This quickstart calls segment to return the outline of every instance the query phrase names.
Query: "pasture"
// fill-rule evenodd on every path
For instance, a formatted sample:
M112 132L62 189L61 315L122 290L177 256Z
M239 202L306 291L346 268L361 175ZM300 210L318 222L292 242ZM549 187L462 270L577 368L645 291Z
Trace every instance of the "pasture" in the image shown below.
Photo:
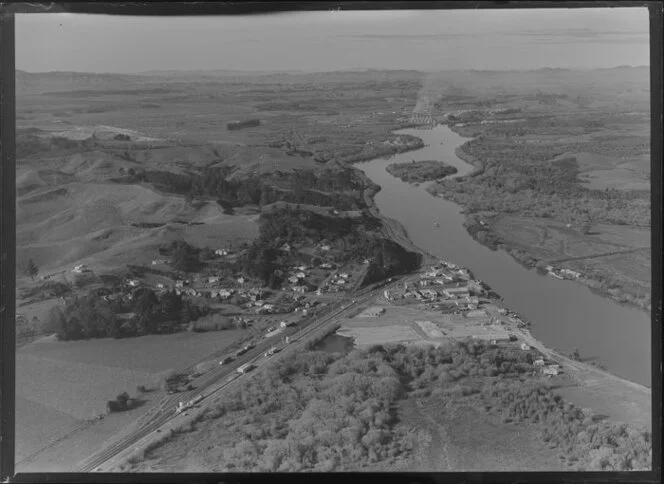
M136 397L136 385L145 385L148 389L157 387L162 371L183 369L196 364L209 354L222 350L244 334L241 329L206 333L180 333L169 335L151 335L128 339L102 339L87 341L58 342L48 337L18 349L16 362L17 394L16 418L17 422L17 462L38 451L54 440L65 437L89 419L105 411L106 401L125 391ZM25 463L24 471L35 469L54 470L52 457L65 449L76 447L79 440L87 444L56 465L58 470L88 455L93 447L98 447L107 439L160 400L164 393L157 389L138 397L145 400L145 405L122 414L112 415L52 447L48 451Z

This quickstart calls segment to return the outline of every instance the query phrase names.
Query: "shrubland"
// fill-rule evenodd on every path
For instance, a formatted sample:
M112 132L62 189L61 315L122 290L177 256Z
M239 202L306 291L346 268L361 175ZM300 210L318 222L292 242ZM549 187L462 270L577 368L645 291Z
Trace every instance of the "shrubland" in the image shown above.
M537 426L543 442L581 470L627 470L648 469L651 464L651 438L649 433L597 420L553 394L542 381L532 375L534 354L510 348L491 347L479 342L451 342L440 347L389 345L355 350L348 354L307 351L286 355L243 383L241 387L226 393L212 406L198 415L185 431L228 436L218 447L207 447L206 458L213 471L349 471L380 463L389 465L412 456L416 435L396 410L401 399L426 398L430 404L442 407L451 402L464 402L478 406L502 419L501 425L510 425L514 422ZM157 446L151 453L160 453Z

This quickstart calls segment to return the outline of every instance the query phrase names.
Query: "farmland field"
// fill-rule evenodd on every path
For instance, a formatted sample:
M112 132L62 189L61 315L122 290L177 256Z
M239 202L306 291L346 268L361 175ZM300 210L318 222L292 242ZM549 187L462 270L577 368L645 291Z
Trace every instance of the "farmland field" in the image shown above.
M171 369L177 370L195 364L207 355L223 349L245 333L241 329L206 333L179 333L171 335L152 335L127 339L101 339L90 341L59 342L46 338L20 348L17 353L17 462L41 449L49 442L67 435L87 420L103 412L107 401L124 391L136 397L136 385L144 385L149 389L158 384L159 373ZM37 469L41 465L50 470L55 470L48 462L64 447L73 450L60 458L64 461L57 462L59 469L89 454L90 446L98 445L148 409L163 396L163 391L155 390L140 396L146 403L133 411L109 416L77 434L63 446L58 446L24 464L23 471ZM73 451L79 441L87 442L78 455Z

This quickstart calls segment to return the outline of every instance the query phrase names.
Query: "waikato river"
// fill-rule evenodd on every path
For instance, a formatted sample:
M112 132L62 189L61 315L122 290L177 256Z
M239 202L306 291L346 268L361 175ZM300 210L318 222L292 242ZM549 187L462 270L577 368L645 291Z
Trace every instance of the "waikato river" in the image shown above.
M440 125L430 130L404 129L394 134L409 134L421 138L426 145L421 149L355 165L383 189L375 195L375 202L382 215L399 221L405 228L414 244L436 256L466 267L504 298L505 304L532 324L531 333L547 347L567 352L578 349L583 358L595 358L614 374L643 385L651 387L651 356L650 317L640 310L629 308L592 293L586 286L570 281L564 281L541 275L520 265L503 251L492 251L473 240L463 226L464 217L458 205L425 192L427 184L416 186L408 184L389 174L385 169L388 164L416 160L439 160L458 168L457 177L472 171L472 167L455 155L455 149L468 140L453 132L446 126Z

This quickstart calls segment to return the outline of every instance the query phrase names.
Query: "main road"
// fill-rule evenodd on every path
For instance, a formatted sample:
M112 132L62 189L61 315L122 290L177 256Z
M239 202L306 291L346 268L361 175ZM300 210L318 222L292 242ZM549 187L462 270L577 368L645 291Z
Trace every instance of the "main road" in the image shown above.
M274 345L276 336L263 340L242 357L235 359L232 363L210 370L194 382L197 386L192 390L165 397L147 419L137 421L132 430L98 452L89 457L72 469L73 472L110 471L128 459L132 453L139 451L165 433L183 424L188 419L187 411L179 413L175 409L178 401L188 401L197 396L202 397L195 407L197 412L209 407L223 392L237 387L248 378L264 369L269 362L284 355L304 349L307 343L317 336L323 335L336 322L361 305L375 298L384 290L416 277L415 274L389 282L374 284L364 288L345 300L329 308L326 314L310 317L300 323L299 327L288 328L279 336L288 336L293 340L289 345L280 344L276 345L281 351L269 358L261 355ZM247 363L253 363L257 368L246 374L239 374L236 369Z

